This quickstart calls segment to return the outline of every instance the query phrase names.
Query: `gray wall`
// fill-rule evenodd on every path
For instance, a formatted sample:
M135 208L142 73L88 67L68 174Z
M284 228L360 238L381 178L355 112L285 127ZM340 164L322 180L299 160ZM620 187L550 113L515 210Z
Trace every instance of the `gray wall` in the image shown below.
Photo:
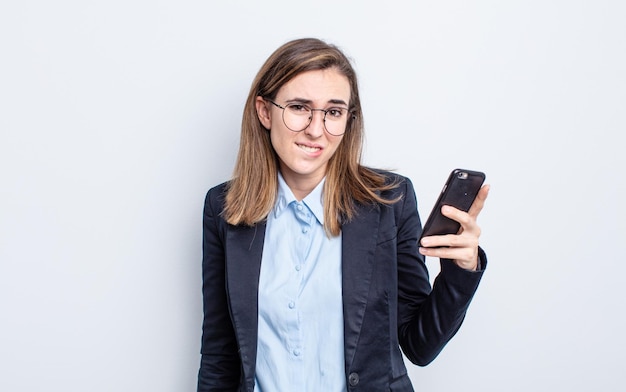
M236 151L241 110L252 78L268 54L288 39L313 35L338 44L353 58L360 77L368 137L364 159L369 165L395 169L414 180L422 218L427 216L449 170L459 167L486 171L492 191L480 222L491 263L461 331L434 363L425 368L409 367L411 376L419 390L509 391L620 390L625 382L624 256L626 209L626 164L621 143L626 126L626 7L622 1L418 1L293 3L274 0L241 2L116 0L104 2L67 1L3 1L0 14L0 391L192 391L199 361L201 313L200 276L202 203L207 188L230 177ZM438 269L436 260L427 260L434 276Z

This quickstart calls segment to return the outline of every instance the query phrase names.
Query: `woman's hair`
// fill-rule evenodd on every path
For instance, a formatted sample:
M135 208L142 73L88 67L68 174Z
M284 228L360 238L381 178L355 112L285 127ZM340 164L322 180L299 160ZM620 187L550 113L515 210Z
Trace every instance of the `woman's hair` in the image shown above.
M255 101L258 96L268 99L274 99L281 87L301 73L314 70L335 69L348 79L351 93L349 105L350 115L342 141L328 163L323 193L324 227L327 234L335 236L340 233L342 222L349 220L354 216L357 204L390 203L395 201L382 198L379 192L396 187L395 183L389 183L385 176L360 165L363 141L363 121L356 74L348 58L335 46L314 38L305 38L288 42L277 49L264 63L253 82L244 109L239 150L233 176L228 186L224 212L224 217L229 224L253 225L265 219L275 204L278 191L278 158L271 144L269 132L261 123L257 115Z

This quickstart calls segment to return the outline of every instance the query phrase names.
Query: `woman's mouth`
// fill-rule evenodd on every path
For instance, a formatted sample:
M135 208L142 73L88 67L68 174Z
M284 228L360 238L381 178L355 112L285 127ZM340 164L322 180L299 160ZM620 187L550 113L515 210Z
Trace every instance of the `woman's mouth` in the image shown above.
M296 143L297 146L301 149L305 151L310 153L317 152L321 150L321 147L307 146L308 145L298 144Z

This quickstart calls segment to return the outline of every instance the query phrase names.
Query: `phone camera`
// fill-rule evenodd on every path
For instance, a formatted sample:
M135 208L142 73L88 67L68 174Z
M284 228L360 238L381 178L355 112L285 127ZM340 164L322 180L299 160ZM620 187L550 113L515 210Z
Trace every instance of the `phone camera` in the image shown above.
M458 178L463 180L468 178L468 173L466 172L459 172L457 175Z

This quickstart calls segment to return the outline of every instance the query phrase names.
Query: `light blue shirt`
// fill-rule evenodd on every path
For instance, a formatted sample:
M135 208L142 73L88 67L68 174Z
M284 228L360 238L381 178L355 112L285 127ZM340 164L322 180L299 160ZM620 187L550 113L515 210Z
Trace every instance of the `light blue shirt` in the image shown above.
M344 355L344 335L341 268L341 236L328 238L323 230L322 182L306 197L299 203L283 179L279 174L279 189L277 203L268 217L263 251L258 294L259 309L255 391L266 392L320 392L346 391Z

